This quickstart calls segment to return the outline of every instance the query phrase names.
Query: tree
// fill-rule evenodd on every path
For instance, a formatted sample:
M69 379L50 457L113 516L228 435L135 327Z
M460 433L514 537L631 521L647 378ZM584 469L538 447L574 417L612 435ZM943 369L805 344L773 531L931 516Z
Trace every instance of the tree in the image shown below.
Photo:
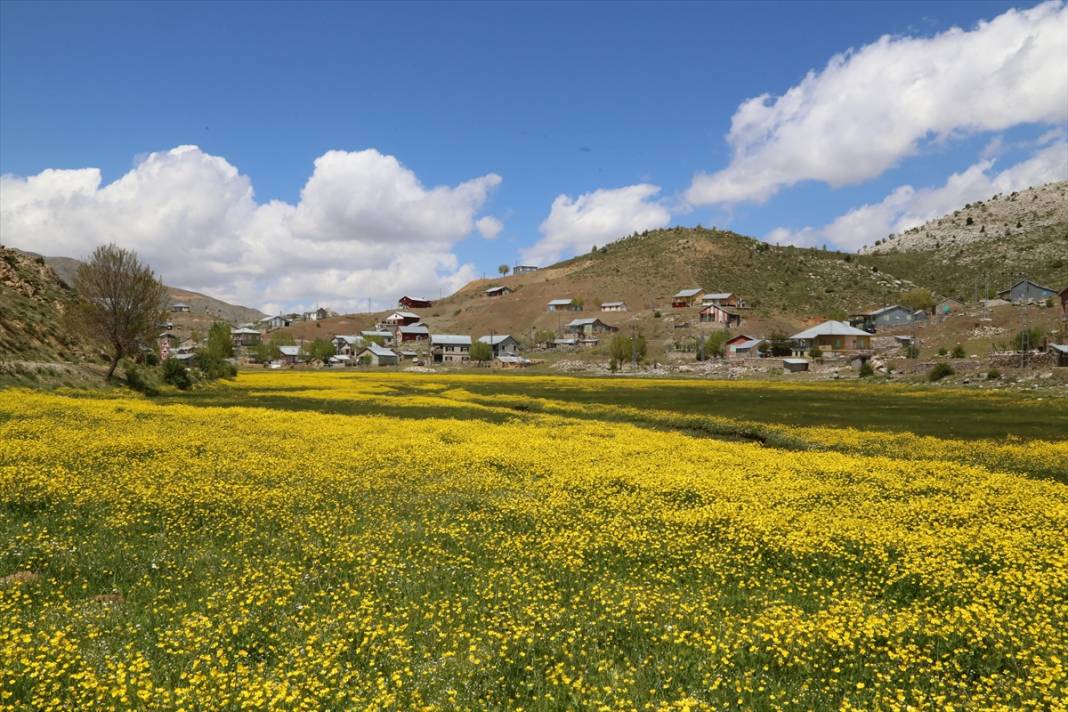
M918 310L931 311L935 305L935 299L933 294L929 289L923 288L915 288L906 292L901 295L901 301L903 305L908 307L913 310Z
M505 264L501 264L498 268L498 272L503 276L507 275L510 270L509 265Z
M228 324L221 322L216 322L209 328L206 350L209 355L214 359L220 360L232 357L234 347L230 328Z
M646 355L646 345L645 338L640 334L633 338L617 333L612 339L609 346L610 358L618 364L628 363L635 359L639 364L643 361Z
M267 363L277 358L280 354L277 344L273 340L262 342L254 346L251 351L254 358L261 363Z
M335 348L332 342L323 338L316 338L308 347L307 352L310 358L321 362L325 364L329 358L335 355Z
M86 263L80 265L73 283L79 300L71 313L75 326L84 332L86 336L107 351L110 362L107 379L111 379L121 359L137 353L141 346L152 342L160 323L163 319L168 300L166 288L149 267L141 262L135 253L112 244L97 247Z
M481 364L492 359L493 355L491 346L488 344L481 341L474 341L471 346L470 351L470 358L475 361Z
M767 349L761 349L768 352L773 357L787 357L791 355L793 351L793 343L786 335L781 332L773 332L768 339Z
M705 341L703 345L704 357L707 358L713 357L722 358L724 355L724 350L725 342L730 339L730 334L725 330L718 330L711 333Z
M540 330L535 333L535 343L545 346L553 343L556 337L555 333L550 330Z

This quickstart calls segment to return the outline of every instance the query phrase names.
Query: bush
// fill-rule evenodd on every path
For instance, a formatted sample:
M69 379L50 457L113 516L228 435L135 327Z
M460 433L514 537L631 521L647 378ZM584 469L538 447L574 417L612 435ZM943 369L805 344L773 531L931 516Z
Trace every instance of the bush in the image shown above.
M989 371L986 376L987 380L997 380L1001 378L1001 374L998 369L994 368Z
M821 358L823 354L822 350L818 346L814 346L809 353L810 358L815 359Z
M125 371L127 384L131 388L146 395L152 396L159 395L158 384L156 373L153 369L139 366L132 364L127 364Z
M237 373L236 367L231 363L223 358L219 358L211 353L207 350L202 350L197 353L196 361L201 373L205 380L230 379L236 377Z
M661 318L661 313L659 310L655 310L653 314L653 317L656 318Z
M864 361L861 365L859 372L859 377L864 378L873 376L875 372L872 366L868 361Z
M939 356L943 356L943 357L947 355L947 349L944 347L940 347L937 353L938 353Z
M150 367L154 367L159 365L160 359L154 351L150 351L145 353L144 360L145 365Z
M953 376L955 372L951 365L945 362L940 362L934 365L928 374L928 380L932 382L938 381L948 376Z
M957 359L961 359L967 357L964 349L961 344L957 344L954 348L951 354L951 358Z
M189 390L192 386L192 379L186 367L180 362L174 359L169 359L163 363L163 381L182 390Z

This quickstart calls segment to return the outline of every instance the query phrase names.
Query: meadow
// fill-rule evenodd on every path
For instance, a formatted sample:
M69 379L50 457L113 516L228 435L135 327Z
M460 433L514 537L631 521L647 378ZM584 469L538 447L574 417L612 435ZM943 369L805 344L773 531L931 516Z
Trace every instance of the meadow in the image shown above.
M122 392L0 390L0 709L409 709L640 710L757 709L1065 709L1068 692L1068 399L1017 393L837 383L812 384L573 378L538 376L243 372L235 382L149 399Z

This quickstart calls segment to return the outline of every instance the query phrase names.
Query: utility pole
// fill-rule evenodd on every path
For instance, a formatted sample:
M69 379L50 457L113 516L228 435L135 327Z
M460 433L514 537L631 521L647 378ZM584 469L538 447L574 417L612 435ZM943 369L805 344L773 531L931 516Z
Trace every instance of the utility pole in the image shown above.
M631 353L632 359L632 369L636 371L637 365L636 336L637 337L637 325L632 325Z

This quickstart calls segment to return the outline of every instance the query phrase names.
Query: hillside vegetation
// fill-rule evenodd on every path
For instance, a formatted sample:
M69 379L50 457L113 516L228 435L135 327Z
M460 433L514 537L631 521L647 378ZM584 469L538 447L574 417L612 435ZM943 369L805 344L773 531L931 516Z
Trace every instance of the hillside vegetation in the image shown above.
M85 354L88 348L63 325L63 315L73 295L69 288L41 258L0 246L0 358L39 361L68 360Z
M859 262L907 278L944 295L972 299L991 296L1023 276L1055 289L1068 285L1068 182L1057 182L967 204L954 212L894 236L868 249L858 258Z

